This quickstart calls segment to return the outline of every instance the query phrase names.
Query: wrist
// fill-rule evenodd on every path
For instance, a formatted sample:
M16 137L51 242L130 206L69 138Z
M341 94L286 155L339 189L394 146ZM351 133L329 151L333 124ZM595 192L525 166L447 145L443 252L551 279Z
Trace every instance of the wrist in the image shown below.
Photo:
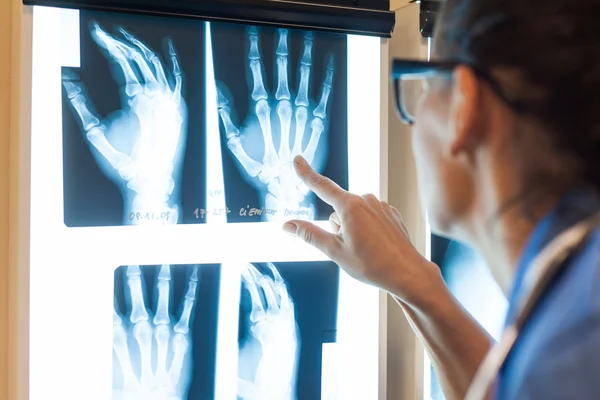
M418 284L410 284L410 292L407 293L396 290L389 292L403 309L412 311L412 312L425 315L436 315L450 303L455 301L445 282L438 266L430 261L423 259L423 265L418 267L423 271L427 271L424 278L419 280Z

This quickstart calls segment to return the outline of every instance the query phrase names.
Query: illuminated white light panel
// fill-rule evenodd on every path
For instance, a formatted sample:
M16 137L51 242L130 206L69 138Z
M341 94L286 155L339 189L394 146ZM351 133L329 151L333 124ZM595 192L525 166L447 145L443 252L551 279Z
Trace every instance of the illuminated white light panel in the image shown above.
M279 224L258 223L226 224L220 219L205 224L150 227L142 229L130 226L110 227L66 228L63 215L62 108L61 66L79 67L79 11L34 7L33 50L31 222L30 351L30 400L65 399L105 400L110 398L112 382L113 288L114 270L122 265L193 264L222 263L216 371L216 399L235 400L235 384L237 380L237 333L240 278L228 265L238 262L326 261L323 254L282 232ZM348 118L350 191L380 194L379 128L380 124L380 42L379 38L348 36ZM327 351L327 362L338 364L339 399L374 399L378 397L379 319L379 290L355 281L342 272L340 279L337 342L335 352ZM220 148L216 102L207 101L207 130L218 134L207 137L207 147ZM209 186L219 189L222 185L222 171L218 170L208 178ZM216 99L214 83L208 70L206 87L208 100ZM220 150L207 152L211 166L221 165Z

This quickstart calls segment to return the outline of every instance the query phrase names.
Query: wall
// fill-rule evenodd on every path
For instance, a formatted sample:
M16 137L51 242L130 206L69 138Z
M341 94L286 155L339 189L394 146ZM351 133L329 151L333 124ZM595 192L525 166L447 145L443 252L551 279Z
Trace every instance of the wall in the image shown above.
M388 202L401 212L406 226L416 247L422 254L427 255L427 236L424 211L419 200L415 166L411 148L411 130L398 119L393 98L390 94L388 98L389 117L388 123ZM421 400L428 393L424 391L424 349L409 325L401 309L392 298L388 296L387 315L387 381L388 399ZM390 63L393 58L427 59L427 40L421 36L419 28L419 5L415 3L408 4L408 0L391 1L391 7L396 13L396 24L389 46Z
M0 400L27 398L27 381L21 378L26 375L21 373L28 356L28 340L26 335L21 333L27 332L28 314L25 306L28 295L28 281L27 270L29 249L28 245L29 227L29 167L19 168L20 165L28 165L29 155L29 135L22 135L21 132L30 132L31 42L32 16L31 10L22 6L21 0L0 0Z
M9 190L9 154L10 122L10 71L11 59L10 55L11 43L11 1L1 1L0 6L0 400L8 400L8 300L9 296L8 289L9 274L8 245L8 222L9 212L8 208Z

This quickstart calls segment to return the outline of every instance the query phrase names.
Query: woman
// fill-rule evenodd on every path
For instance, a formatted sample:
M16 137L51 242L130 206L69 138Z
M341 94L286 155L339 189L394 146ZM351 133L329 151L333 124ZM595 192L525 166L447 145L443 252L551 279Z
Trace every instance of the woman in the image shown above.
M497 360L488 359L485 367L479 368L494 342L449 293L437 268L414 249L397 210L369 195L360 197L344 191L331 181L315 173L300 157L294 161L297 173L316 194L334 207L335 235L304 221L289 221L283 228L325 252L352 276L390 292L395 297L427 349L447 399L482 398L516 399L594 399L600 396L600 241L597 214L600 210L600 7L597 1L561 0L447 0L439 17L431 64L397 61L395 79L426 77L427 86L412 117L400 106L402 119L413 124L413 144L421 195L434 231L468 243L483 255L501 287L505 289L510 301L503 346L509 349L508 355L496 349ZM574 231L580 232L574 250L564 246ZM545 278L530 284L527 275ZM478 395L474 387L484 388ZM561 252L547 256L558 248Z

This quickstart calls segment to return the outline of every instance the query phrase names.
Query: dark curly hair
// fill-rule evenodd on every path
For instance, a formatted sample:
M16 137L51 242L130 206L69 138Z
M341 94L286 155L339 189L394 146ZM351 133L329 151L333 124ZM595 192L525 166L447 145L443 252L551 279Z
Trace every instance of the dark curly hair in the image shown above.
M587 184L600 191L600 1L592 0L445 0L442 5L436 26L434 51L439 58L455 61L486 70L495 75L509 97L523 106L513 110L534 123L549 140L555 153L569 160L570 173L567 179L571 184Z

